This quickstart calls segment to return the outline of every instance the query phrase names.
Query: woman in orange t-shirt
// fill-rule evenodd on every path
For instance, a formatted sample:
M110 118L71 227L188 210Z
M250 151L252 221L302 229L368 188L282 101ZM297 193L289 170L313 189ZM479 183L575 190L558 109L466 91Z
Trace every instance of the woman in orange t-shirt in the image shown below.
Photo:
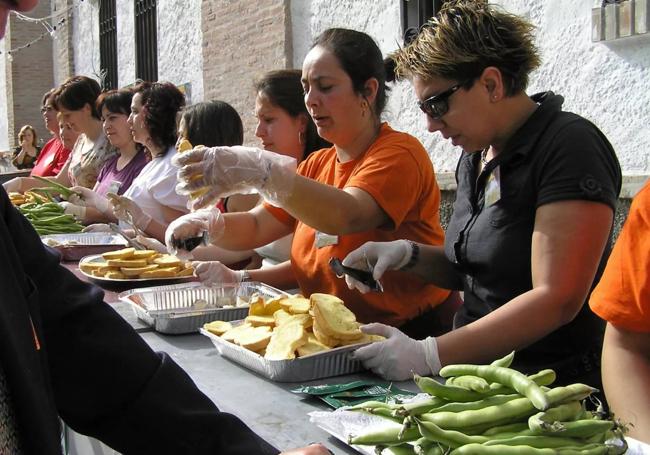
M650 183L647 183L634 198L625 224L609 258L607 265L599 283L592 293L589 303L593 311L608 322L606 327L602 353L601 368L605 395L612 412L623 422L631 423L629 436L650 444L650 357Z
M186 193L209 186L208 192L194 201L195 207L205 206L219 197L257 189L267 203L246 213L221 214L214 209L201 210L185 216L170 225L167 234L168 247L174 249L174 240L190 237L203 230L209 230L212 242L228 249L246 249L263 245L295 230L291 253L291 267L303 293L325 292L339 296L362 322L379 321L407 329L433 331L432 320L418 318L449 298L450 292L427 284L416 277L397 271L386 275L382 281L384 292L364 295L353 291L328 268L330 257L344 258L346 254L369 240L381 241L403 239L438 245L443 244L444 234L439 221L440 194L431 162L419 141L408 134L395 131L379 120L387 99L387 71L379 49L371 37L363 33L345 29L329 29L318 37L303 63L302 78L306 105L320 136L334 144L331 148L312 153L295 171L296 159L253 148L198 148L174 158L180 166L178 190ZM272 269L241 271L239 278L278 284L267 280ZM453 310L458 301L448 303Z

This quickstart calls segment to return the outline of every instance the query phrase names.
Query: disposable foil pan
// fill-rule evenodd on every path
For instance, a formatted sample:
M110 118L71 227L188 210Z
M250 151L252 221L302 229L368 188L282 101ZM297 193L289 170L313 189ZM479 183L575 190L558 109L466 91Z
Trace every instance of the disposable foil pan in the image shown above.
M269 360L254 352L227 341L201 328L199 332L209 338L221 355L265 377L278 382L303 382L323 378L355 373L364 370L360 361L350 358L350 353L364 344L359 344L344 346L302 357L291 360Z
M43 243L59 251L63 260L70 261L77 261L86 256L91 255L96 255L126 247L127 243L121 236L109 233L99 232L90 232L88 233L73 233L45 235L41 237Z
M169 334L179 334L195 332L206 323L216 320L230 321L242 319L248 315L248 302L251 296L256 293L266 298L272 298L281 295L282 291L258 282L248 282L237 284L224 284L216 286L204 286L199 283L194 282L182 284L134 289L119 294L119 299L131 305L138 318L158 332Z

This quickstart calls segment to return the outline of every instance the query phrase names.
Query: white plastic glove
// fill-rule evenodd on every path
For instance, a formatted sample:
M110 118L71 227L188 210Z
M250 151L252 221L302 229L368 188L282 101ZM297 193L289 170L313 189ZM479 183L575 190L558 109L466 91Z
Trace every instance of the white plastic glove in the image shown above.
M225 231L225 221L219 209L215 207L209 207L192 212L182 216L171 222L166 229L165 237L165 241L168 251L176 256L179 252L177 245L178 241L190 238L202 236L204 232L208 232L208 238L209 242L215 244Z
M21 177L16 177L14 178L9 180L3 183L3 186L7 193L14 192L22 192L22 186L23 178Z
M76 186L71 188L72 194L69 196L68 201L73 204L80 206L93 207L102 213L110 213L111 209L111 205L108 199L92 190L81 186Z
M389 242L368 242L348 254L342 262L343 265L363 270L372 270L374 279L379 281L386 270L398 270L408 264L411 258L413 250L411 244L405 240L398 240ZM369 287L346 274L345 279L349 289L358 289L361 293L366 293L370 291Z
M86 207L74 204L66 201L64 201L57 203L64 209L64 213L74 216L77 221L84 221L86 214Z
M156 239L155 238L147 237L140 235L135 236L135 241L150 250L158 251L156 252L166 254L168 251L165 245Z
M434 337L429 337L424 340L416 340L409 337L398 329L394 327L378 323L373 323L359 327L364 333L380 335L386 337L385 341L376 342L358 349L353 353L353 358L362 361L364 366L385 379L399 381L412 379L414 373L423 376L436 375L441 368L436 340Z
M145 231L153 218L145 212L132 200L129 197L113 195L108 199L112 207L113 213L118 220L121 220L134 225L141 230Z
M293 158L256 148L239 146L206 148L199 146L190 151L174 155L172 162L179 167L178 176L179 183L176 188L178 194L188 194L195 198L192 203L194 208L202 207L215 202L221 197L237 194L249 193L255 189L270 203L281 207L292 193L295 181L297 161ZM198 197L196 190L204 190Z
M86 227L81 231L83 232L113 232L109 225L104 223L95 223L97 224L92 224Z
M196 261L191 263L194 269L194 273L204 285L240 283L242 282L243 276L243 271L234 271L225 266L220 261Z

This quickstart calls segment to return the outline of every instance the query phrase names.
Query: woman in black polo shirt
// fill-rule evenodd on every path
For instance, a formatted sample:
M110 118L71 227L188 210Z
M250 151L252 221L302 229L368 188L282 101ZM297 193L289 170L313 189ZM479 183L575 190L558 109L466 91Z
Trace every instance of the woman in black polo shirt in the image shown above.
M529 97L525 92L530 72L540 64L533 40L533 26L521 18L504 12L481 1L456 1L447 3L411 44L394 54L398 74L411 80L421 108L427 115L428 131L437 132L463 149L456 169L457 195L444 247L419 245L402 240L384 243L369 242L348 255L344 264L373 263L375 277L379 279L385 270L406 268L438 286L464 291L464 304L455 317L455 330L438 337L416 342L392 327L372 324L363 330L388 336L389 340L356 350L356 356L377 373L390 379L405 379L415 373L435 375L443 364L488 362L516 349L515 367L527 372L553 367L563 383L582 381L597 387L600 383L599 358L604 326L584 302L601 273L607 257L616 201L621 185L621 172L615 153L605 136L591 123L577 115L561 110L563 98L548 91ZM350 279L348 284L364 291L364 285Z

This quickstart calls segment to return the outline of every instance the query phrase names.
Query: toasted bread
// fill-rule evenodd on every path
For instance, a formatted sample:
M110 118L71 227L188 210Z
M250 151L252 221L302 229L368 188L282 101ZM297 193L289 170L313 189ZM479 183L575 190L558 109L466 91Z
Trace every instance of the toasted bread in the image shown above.
M340 346L342 346L355 344L368 343L385 340L385 337L378 335L370 334L366 334L362 332L362 336L358 339L352 340L341 340Z
M148 264L147 263L146 259L133 259L135 260L127 259L107 259L108 266L115 267L125 267L129 268L144 267Z
M296 319L296 321L283 324L274 330L264 356L267 360L286 360L295 358L295 352L297 348L303 345L307 342L308 336L303 326Z
M129 247L131 248L126 248L119 250L103 253L102 256L105 260L114 259L126 259L132 257L135 252L135 248Z
M105 278L112 279L125 279L126 277L122 272L118 271L108 271L104 276Z
M208 331L218 336L220 336L232 329L233 325L229 322L220 320L216 320L209 323L204 324L203 328Z
M263 310L265 315L274 315L275 312L281 309L282 309L281 303L282 297L276 297L266 300L264 303L264 308Z
M311 308L310 300L302 297L288 297L280 300L280 304L284 310L292 314L307 314Z
M297 347L298 356L302 357L331 349L328 346L318 341L318 340L313 333L308 333L308 337L307 341L304 345Z
M250 315L245 318L245 323L246 322L255 327L262 326L275 327L275 322L273 316L261 315Z
M337 338L330 337L323 332L319 325L317 320L315 318L312 326L312 330L315 337L319 342L331 348L337 347L340 343L340 340L336 339Z
M257 293L254 293L249 300L249 315L258 315L260 316L265 315L264 306L264 298Z
M158 266L154 264L150 264L143 267L123 267L119 270L127 277L136 277L145 272L153 270L158 269Z
M79 264L79 266L80 270L86 273L92 273L93 270L97 270L101 268L102 267L107 267L108 263L104 261L100 261L102 262L84 262Z
M323 335L340 340L356 340L362 337L362 333L359 329L359 325L353 312L348 309L340 299L334 296L327 294L314 293L310 296L315 323L317 323Z
M249 324L244 323L229 330L224 333L220 336L226 341L228 341L234 343L236 338L240 332L241 332L249 329L253 327Z
M180 266L182 265L182 261L176 257L174 256L163 254L163 255L153 260L153 263L156 264L160 265L162 267L167 267Z
M235 339L235 343L243 347L252 351L259 351L267 347L270 341L272 334L270 327L266 326L261 326L259 327L252 327L246 330L244 330L238 333Z
M136 250L130 258L131 259L146 259L158 254L159 254L157 251L153 250Z
M275 325L277 326L281 325L290 319L293 316L283 309L280 309L273 313L273 317L275 321Z
M159 268L143 272L139 277L145 279L158 278L175 277L180 267L168 267L166 268Z
M187 267L177 272L176 276L179 277L183 277L192 276L194 272L194 269L191 267Z

